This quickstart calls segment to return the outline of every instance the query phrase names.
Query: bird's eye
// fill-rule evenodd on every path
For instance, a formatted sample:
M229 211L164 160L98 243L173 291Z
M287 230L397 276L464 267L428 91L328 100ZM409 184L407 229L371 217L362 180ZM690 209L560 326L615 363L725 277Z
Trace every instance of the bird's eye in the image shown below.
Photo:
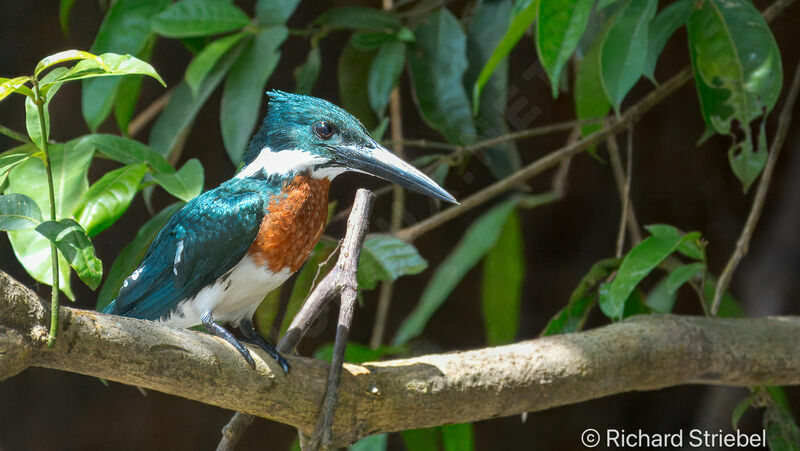
M315 134L320 138L326 140L330 139L334 135L334 130L333 126L329 123L325 121L321 121L314 124L313 129Z

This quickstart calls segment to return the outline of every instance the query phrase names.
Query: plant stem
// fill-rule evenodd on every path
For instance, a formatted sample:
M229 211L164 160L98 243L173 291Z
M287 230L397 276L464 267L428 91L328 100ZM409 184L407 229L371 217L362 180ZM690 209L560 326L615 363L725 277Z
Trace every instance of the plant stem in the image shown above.
M27 145L30 141L26 136L7 127L0 124L0 134L4 135L10 138L20 142Z
M36 97L34 101L37 107L40 127L42 135L42 148L45 158L45 165L49 192L50 214L50 220L56 221L56 209L51 162L48 146L48 132L46 125L44 106L45 100L41 95L36 77L32 77L34 90ZM47 347L50 348L54 346L58 331L59 284L59 271L58 252L55 244L52 240L50 243L52 272L53 276L52 280L51 303L51 322L47 342Z

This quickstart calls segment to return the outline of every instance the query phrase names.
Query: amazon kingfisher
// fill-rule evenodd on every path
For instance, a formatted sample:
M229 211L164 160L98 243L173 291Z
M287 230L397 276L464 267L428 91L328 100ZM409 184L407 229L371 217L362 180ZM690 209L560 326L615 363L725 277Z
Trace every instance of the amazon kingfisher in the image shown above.
M284 282L301 267L322 234L326 222L329 185L332 179L346 170L367 173L435 198L455 203L455 199L431 179L378 144L358 120L342 109L322 99L272 90L268 94L267 114L259 130L253 137L243 158L243 167L233 178L191 200L171 217L153 241L140 266L124 281L117 298L102 311L108 313L157 321L179 327L192 327L202 324L209 332L226 340L240 353L252 368L255 364L248 350L220 323L238 326L246 339L264 349L288 374L289 364L254 328L251 317L264 297Z

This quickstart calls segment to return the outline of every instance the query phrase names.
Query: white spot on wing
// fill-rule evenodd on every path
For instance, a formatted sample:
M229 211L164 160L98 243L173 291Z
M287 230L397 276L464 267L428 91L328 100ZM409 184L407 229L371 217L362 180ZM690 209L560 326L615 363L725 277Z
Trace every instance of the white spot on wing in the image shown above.
M179 240L176 246L176 251L174 259L173 268L173 272L176 277L178 273L177 268L182 259L182 254L184 247L184 240Z

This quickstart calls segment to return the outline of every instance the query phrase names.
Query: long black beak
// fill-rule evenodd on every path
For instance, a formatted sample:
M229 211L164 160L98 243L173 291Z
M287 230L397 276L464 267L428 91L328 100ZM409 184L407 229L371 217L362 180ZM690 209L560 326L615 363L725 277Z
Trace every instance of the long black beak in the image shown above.
M376 176L405 188L425 195L452 203L458 203L454 197L423 173L375 142L372 147L360 147L350 146L344 149L336 149L336 159L338 163L350 170L354 170Z

